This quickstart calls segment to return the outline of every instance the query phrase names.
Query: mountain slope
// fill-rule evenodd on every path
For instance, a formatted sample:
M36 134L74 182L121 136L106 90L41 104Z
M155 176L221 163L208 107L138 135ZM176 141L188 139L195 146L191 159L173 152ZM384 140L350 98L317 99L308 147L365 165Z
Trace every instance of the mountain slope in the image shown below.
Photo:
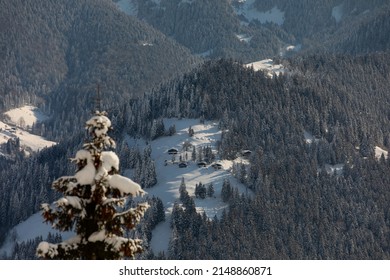
M254 198L237 198L232 200L225 216L211 223L194 220L178 227L170 248L170 257L174 259L388 259L390 255L388 241L390 214L388 209L390 160L385 156L377 157L378 147L386 151L390 150L389 101L389 52L361 56L343 55L322 55L299 57L282 62L288 70L287 74L271 78L230 61L209 62L193 74L167 86L154 95L155 108L161 108L160 115L202 116L207 119L219 119L223 132L219 150L222 158L234 159L241 150L248 149L252 151L247 169L240 169L238 176L246 185L256 193Z
M38 100L59 91L61 95L68 95L67 91L79 91L79 95L94 91L98 82L103 85L107 94L117 94L121 96L139 96L146 89L190 67L195 61L187 50L136 19L125 15L110 1L99 0L67 1L10 1L1 0L0 18L2 22L0 36L0 73L4 77L1 82L2 108L15 106L24 102L33 103L43 103Z
M211 57L234 58L248 62L282 54L295 54L286 48L291 45L303 46L303 49L312 48L314 52L320 50L343 52L356 52L356 48L362 52L382 50L388 49L388 44L383 44L373 43L367 36L367 31L387 42L388 25L380 23L376 17L381 17L387 22L382 10L388 9L388 0L364 1L342 0L316 1L299 0L295 1L281 0L255 0L213 1L195 0L191 1L169 0L156 1L148 0L128 0L132 9L126 8L129 13L142 19L188 48L194 53ZM379 44L375 48L368 48L366 44ZM358 45L351 46L354 43Z
M192 148L185 152L184 143L189 143L198 150L210 146L217 157L218 154L216 145L220 139L222 133L218 128L218 124L214 122L200 123L198 119L164 119L165 127L176 126L176 131L175 135L161 137L147 144L145 140L128 137L126 141L131 148L142 150L150 145L152 152L151 156L155 164L158 182L154 187L146 189L149 197L158 197L163 201L166 218L165 222L159 224L153 234L150 244L151 249L156 253L163 251L167 253L172 229L170 227L172 211L175 203L181 204L179 190L182 178L184 178L189 195L194 198L198 213L204 213L211 219L222 214L223 210L229 205L221 200L221 191L224 180L229 180L241 193L245 193L249 190L231 175L231 169L234 161L221 161L222 169L218 170L212 167L211 163L204 167L197 167L197 162L190 159ZM0 257L4 254L10 256L16 243L28 242L38 237L46 238L50 232L53 236L57 232L44 223L40 213L36 213L13 228L6 241L0 248ZM215 192L214 196L203 199L195 197L195 186L200 183L207 185L213 184ZM179 168L180 158L187 158L188 167L184 168ZM172 148L177 148L179 154L172 156L166 152ZM60 234L66 239L73 237L71 231ZM131 178L133 178L134 169L124 172ZM194 133L191 137L188 133L190 127Z
M285 45L293 43L293 39L282 30L274 26L263 25L255 26L241 23L229 0L207 1L203 0L189 1L168 0L158 1L129 0L132 6L137 8L130 13L135 15L139 18L146 21L154 27L188 48L195 54L202 56L217 57L232 57L248 61L277 54Z
M175 156L175 161L191 159L183 169L172 163L172 156L166 153L172 146L180 151L189 145L185 141L211 143L223 162L237 161L231 170L236 179L250 190L251 195L235 193L230 197L227 209L211 221L207 216L198 214L195 206L210 206L214 198L198 199L191 206L189 202L183 207L176 205L172 211L173 229L171 233L168 220L156 228L151 238L154 248L167 250L168 234L173 233L168 248L168 258L175 259L388 259L390 255L388 241L390 214L388 206L390 195L389 183L390 161L385 152L390 151L389 102L389 53L375 53L361 56L325 54L293 58L275 62L285 66L285 74L271 76L231 60L210 61L178 79L173 80L139 99L124 105L121 110L112 112L118 132L118 141L126 133L139 139L143 136L153 148L152 156L159 171L158 182L154 187L146 189L150 194L163 197L169 218L173 200L179 196L178 185L182 176L188 181L188 193L194 194L194 186L199 179L206 184L215 179L216 190L221 186L221 179L232 176L225 171L216 171L209 167L201 169L193 165L192 155L182 152ZM30 163L21 167L34 170L34 188L40 188L39 199L52 202L52 195L43 189L50 184L49 179L66 173L63 155L72 156L70 149L81 144L73 142L50 149ZM22 205L38 204L37 196L29 197L31 175L26 178L13 171L6 190L0 197L6 207L0 208L0 218L11 216L20 221L28 217L28 210L7 212ZM140 158L148 158L148 153L129 153L121 143L118 147L122 165L131 160L135 170L129 176L141 182L152 173ZM159 120L178 117L176 136L156 138ZM197 125L193 122L183 125L183 118L199 118L203 121L211 120L219 126ZM198 134L190 137L188 125L192 125ZM252 151L246 159L240 156L246 150ZM159 248L155 243L156 237L164 241ZM128 141L130 147L136 147L137 141ZM12 199L5 196L10 191ZM63 160L54 162L55 157Z

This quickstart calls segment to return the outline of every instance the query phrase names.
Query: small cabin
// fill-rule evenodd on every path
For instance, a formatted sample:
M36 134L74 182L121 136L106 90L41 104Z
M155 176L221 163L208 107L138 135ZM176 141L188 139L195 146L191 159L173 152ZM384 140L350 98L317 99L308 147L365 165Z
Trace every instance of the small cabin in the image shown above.
M215 170L219 170L222 169L223 165L222 167L222 164L218 163L214 163L211 165Z
M197 165L199 168L206 167L207 165L208 164L204 161L200 161L202 162L198 162Z
M188 166L187 163L183 162L180 162L178 166L180 167L178 168L186 168Z
M178 154L178 150L174 148L172 148L168 150L168 154L173 155L174 155Z
M252 151L248 150L243 150L241 153L242 156L245 157L249 157L251 155Z

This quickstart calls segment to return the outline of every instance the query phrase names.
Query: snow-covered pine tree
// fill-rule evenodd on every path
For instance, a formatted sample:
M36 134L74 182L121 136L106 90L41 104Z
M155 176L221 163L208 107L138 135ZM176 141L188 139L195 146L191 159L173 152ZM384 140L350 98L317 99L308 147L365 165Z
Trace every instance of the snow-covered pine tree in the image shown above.
M127 198L145 194L140 185L125 177L119 175L119 158L114 152L107 149L116 147L114 140L108 136L111 126L111 122L106 113L97 111L93 117L86 122L86 128L91 136L91 141L84 144L82 149L77 152L73 160L78 166L78 170L74 176L63 176L53 182L52 187L63 194L63 197L56 201L53 206L42 203L43 217L46 222L51 223L52 227L60 231L67 231L74 230L76 234L73 238L56 244L41 242L37 248L37 256L46 259L113 259L132 258L138 253L143 251L141 239L125 238L126 231L134 229L141 219L149 206L147 203L138 203L135 208L125 209Z

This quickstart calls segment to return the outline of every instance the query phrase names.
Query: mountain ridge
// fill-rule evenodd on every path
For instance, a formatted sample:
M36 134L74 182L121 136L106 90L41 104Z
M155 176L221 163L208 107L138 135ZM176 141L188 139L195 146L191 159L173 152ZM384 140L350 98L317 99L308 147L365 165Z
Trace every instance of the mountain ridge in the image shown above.
M388 3L384 0L378 0L369 2L344 0L314 1L307 1L301 0L292 2L284 0L270 1L242 0L205 1L201 0L191 1L166 0L160 1L145 0L130 0L131 14L145 21L190 49L195 54L215 58L232 58L249 63L256 60L282 55L294 55L296 52L286 52L285 48L290 45L301 45L303 50L340 52L347 53L354 51L366 52L368 48L364 45L370 43L362 39L359 43L355 41L357 36L365 36L367 28L373 30L378 35L386 33L387 23L386 16L382 18L386 24L375 24L375 18L382 15L384 10L388 9ZM376 51L384 51L388 49L388 39L383 34L382 38L387 44L377 45ZM362 25L361 30L356 30L356 25ZM367 16L373 20L363 20ZM239 39L243 35L247 40ZM356 44L354 48L349 44Z
M38 105L43 103L42 99L69 86L83 90L96 87L97 83L105 84L107 91L120 93L125 96L139 96L148 86L147 80L151 81L150 85L168 78L175 74L190 68L198 61L192 57L188 51L149 26L134 18L121 13L111 1L51 1L43 2L3 1L1 15L4 24L0 39L3 45L0 49L1 64L0 71L5 78L2 83L4 101L0 104L3 109L21 105L20 98L30 99L29 104ZM143 42L151 41L154 45L145 46ZM62 90L64 95L67 90Z

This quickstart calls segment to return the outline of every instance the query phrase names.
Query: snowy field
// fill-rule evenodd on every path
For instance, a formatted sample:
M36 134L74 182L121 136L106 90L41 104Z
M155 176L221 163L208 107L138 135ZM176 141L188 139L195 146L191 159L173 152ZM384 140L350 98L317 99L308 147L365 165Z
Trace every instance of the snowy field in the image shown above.
M34 123L42 121L48 118L43 114L36 108L32 106L25 106L19 108L13 109L6 112L4 114L8 121L0 122L0 144L5 143L10 139L17 137L20 139L21 146L29 148L33 151L37 151L42 149L46 147L50 147L56 144L55 142L49 141L40 136L32 134L25 129L32 126Z
M10 123L11 123L17 126L23 125L27 127L31 127L34 123L41 122L48 119L49 118L40 111L40 110L33 106L27 105L25 106L13 109L10 110L4 113L4 114L10 118Z
M283 65L279 64L274 64L273 60L271 59L267 59L259 61L258 61L245 64L246 67L251 67L256 71L262 71L266 73L268 77L272 78L275 74L277 76L279 75L287 72L287 70Z
M127 15L136 16L138 12L138 10L136 2L131 0L121 0L116 3L116 4L119 9L120 10L127 14Z
M150 196L154 196L158 197L163 201L166 211L166 221L158 225L153 233L151 245L155 253L167 250L170 236L170 217L173 205L179 198L179 187L182 179L184 177L188 194L194 198L198 212L205 212L208 217L212 219L215 215L219 216L228 205L222 202L220 195L221 190L224 179L229 179L233 186L237 187L241 192L247 192L246 187L233 178L230 172L233 162L231 161L218 161L222 166L222 170L215 170L211 165L199 169L196 163L189 160L187 168L179 168L178 164L180 155L185 159L186 153L189 159L191 159L191 148L186 152L183 149L183 143L188 142L197 147L210 146L215 151L216 142L220 140L221 132L218 128L217 123L209 122L200 125L199 120L189 119L185 120L167 119L163 122L166 128L175 123L177 133L173 136L163 137L157 139L151 143L152 149L152 157L155 161L158 182L156 186L146 190ZM195 198L195 185L200 182L207 185L212 182L216 193L214 198L199 199ZM167 151L172 148L176 148L180 152L175 157L175 163L172 163L173 156L168 154ZM129 140L129 145L137 145L141 147L145 145L144 141ZM191 138L188 133L189 126L193 129L195 133ZM241 159L235 159L241 162Z
M244 17L247 21L247 22L243 21L242 24L248 25L250 21L256 20L263 24L268 23L273 23L279 25L283 25L284 21L284 12L280 10L277 6L274 6L271 10L263 12L258 11L255 7L253 3L257 0L247 0L245 1L241 1L241 5L237 8L235 8L235 10L236 14Z
M378 159L380 159L382 155L383 155L386 160L388 157L388 151L383 149L378 146L375 146L374 150L375 154L375 157Z

